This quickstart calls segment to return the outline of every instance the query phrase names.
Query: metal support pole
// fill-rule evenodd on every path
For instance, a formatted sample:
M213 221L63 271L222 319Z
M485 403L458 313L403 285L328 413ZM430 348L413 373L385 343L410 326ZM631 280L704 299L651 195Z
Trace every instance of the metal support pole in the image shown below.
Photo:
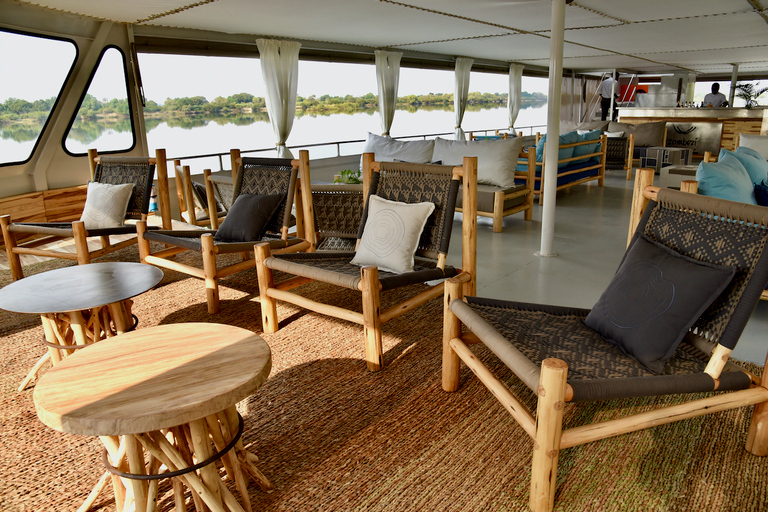
M738 72L739 65L736 63L732 64L732 68L731 85L729 97L729 106L732 107L734 106L735 95Z
M547 137L543 188L542 193L544 198L542 210L542 233L540 250L537 255L545 257L557 256L553 251L558 161L559 143L560 100L562 84L564 33L566 0L552 0L551 30L551 54L549 70Z

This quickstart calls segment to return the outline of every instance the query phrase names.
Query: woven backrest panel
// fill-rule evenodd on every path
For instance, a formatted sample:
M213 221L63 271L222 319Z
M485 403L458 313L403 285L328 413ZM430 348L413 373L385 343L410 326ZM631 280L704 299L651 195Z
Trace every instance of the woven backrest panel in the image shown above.
M435 203L435 210L428 220L422 234L416 254L424 257L435 258L441 251L446 252L450 238L454 212L457 194L460 189L457 185L459 181L452 178L453 167L449 166L392 162L381 162L377 179L372 180L371 192L385 199L407 203L430 202Z
M273 218L267 227L267 231L280 232L283 226L288 227L290 223L290 218L296 184L298 169L293 167L290 159L242 158L242 163L239 169L232 196L234 201L240 193L261 195L284 194L285 196Z
M362 217L364 205L363 186L359 185L312 185L312 198L315 217L315 229L323 237L356 238Z
M94 181L111 185L134 184L133 190L126 213L126 219L139 219L148 213L151 190L154 177L155 165L149 163L149 158L135 157L100 157L94 176Z
M711 341L733 348L768 279L768 258L765 253L765 246L768 239L768 208L720 200L666 189L661 189L658 203L651 203L638 228L651 239L695 260L736 267L736 274L731 283L704 313L694 325L695 332Z
M229 183L225 183L216 181L212 181L214 192L221 204L227 212L232 206L233 202L234 185Z

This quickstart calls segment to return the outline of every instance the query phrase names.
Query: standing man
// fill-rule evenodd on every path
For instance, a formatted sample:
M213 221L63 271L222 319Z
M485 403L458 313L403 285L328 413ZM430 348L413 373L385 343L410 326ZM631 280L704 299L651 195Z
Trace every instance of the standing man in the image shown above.
M611 105L611 100L614 92L615 82L612 73L599 85L598 92L601 97L601 120L606 121ZM611 120L615 121L617 116L614 108L614 112L611 118Z
M719 92L719 83L713 83L711 89L711 93L705 95L702 106L707 107L728 107L728 102L724 94Z

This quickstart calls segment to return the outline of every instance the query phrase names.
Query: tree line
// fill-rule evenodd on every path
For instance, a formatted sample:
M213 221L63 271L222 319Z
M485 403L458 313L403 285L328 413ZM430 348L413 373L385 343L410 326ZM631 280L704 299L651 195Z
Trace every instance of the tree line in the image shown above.
M211 101L202 96L175 98L167 98L163 104L159 104L152 100L147 100L143 111L147 117L166 117L196 115L215 115L224 116L266 112L266 102L264 98L245 93L239 93L225 98L220 96ZM328 95L303 97L297 97L297 115L308 113L347 113L378 109L378 96L371 93L361 96L332 96ZM44 120L55 103L55 97L32 102L15 98L10 98L0 104L0 123L24 120ZM79 112L80 119L90 119L113 116L129 116L129 107L127 99L115 99L102 101L87 93ZM397 107L403 109L412 109L426 107L452 107L454 94L450 93L432 93L424 95L408 95L397 98ZM506 106L508 93L488 93L470 92L468 98L468 104L472 106L498 107ZM541 93L521 92L521 108L546 104L547 96Z

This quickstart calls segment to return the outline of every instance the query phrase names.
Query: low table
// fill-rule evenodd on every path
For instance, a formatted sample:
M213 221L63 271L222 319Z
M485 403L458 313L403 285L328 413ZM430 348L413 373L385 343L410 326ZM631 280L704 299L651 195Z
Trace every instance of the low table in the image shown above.
M690 165L692 157L692 150L689 148L665 147L649 147L644 157L641 157L640 167L645 168L654 168L657 173L665 166L676 165Z
M19 387L20 392L33 380L46 361L54 365L75 351L100 340L120 334L134 328L137 322L131 312L132 298L151 289L163 279L163 272L159 268L139 263L125 262L104 262L66 267L30 276L14 282L0 289L0 309L18 313L40 314L45 335L44 342L49 349L33 367Z
M111 476L117 509L141 512L151 509L156 499L158 479L172 477L177 510L185 510L182 484L192 489L197 510L231 511L251 511L244 472L265 489L271 489L271 484L255 466L256 456L246 451L239 437L244 425L234 405L253 393L267 380L271 367L270 347L257 335L239 327L209 323L182 323L158 326L126 333L94 345L67 358L43 376L34 390L34 400L39 420L53 429L74 434L100 436L105 446L105 461L108 471L83 505L91 504ZM214 463L219 457L242 497L243 507L221 481Z

